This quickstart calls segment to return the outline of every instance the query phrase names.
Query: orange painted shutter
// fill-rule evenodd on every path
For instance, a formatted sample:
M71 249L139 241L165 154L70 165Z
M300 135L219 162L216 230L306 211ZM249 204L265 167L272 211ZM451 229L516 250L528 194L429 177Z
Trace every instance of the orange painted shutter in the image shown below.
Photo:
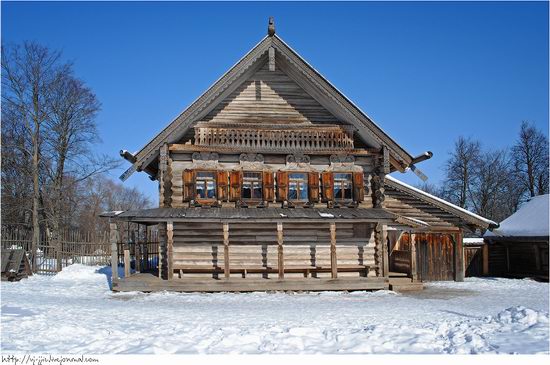
M228 198L228 181L229 175L227 171L217 171L217 196L218 200L222 201L226 201Z
M237 201L241 199L242 174L242 171L231 171L230 175L229 200L230 201Z
M326 202L334 200L334 182L333 173L331 172L323 172L322 175L322 194L323 202Z
M316 172L309 172L308 175L309 200L309 201L313 203L319 201L319 174Z
M263 200L269 202L273 201L274 197L274 182L273 173L270 171L264 171L262 176L263 190L262 188L263 196Z
M363 173L361 172L354 172L353 175L353 184L354 200L357 202L362 202L364 199L364 182Z
M288 173L285 171L278 171L277 174L277 201L283 201L287 200L288 192Z
M193 170L187 169L183 171L183 201L185 202L189 202L189 201L194 199L195 197L195 173Z

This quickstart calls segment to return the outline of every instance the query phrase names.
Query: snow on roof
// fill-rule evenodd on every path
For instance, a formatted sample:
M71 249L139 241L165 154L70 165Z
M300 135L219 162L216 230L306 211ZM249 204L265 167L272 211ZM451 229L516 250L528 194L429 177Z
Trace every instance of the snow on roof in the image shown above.
M466 245L474 245L483 244L484 242L483 238L481 237L472 237L470 238L463 238L463 244Z
M478 215L460 207L453 204L445 200L414 187L403 182L397 179L390 175L386 175L385 178L416 192L417 193L429 197L434 200L453 209L460 211L465 214L469 215L488 224L497 226L498 224L493 221Z
M520 207L520 209L500 223L499 228L485 234L484 237L505 236L515 236L530 237L549 236L549 194L534 197Z

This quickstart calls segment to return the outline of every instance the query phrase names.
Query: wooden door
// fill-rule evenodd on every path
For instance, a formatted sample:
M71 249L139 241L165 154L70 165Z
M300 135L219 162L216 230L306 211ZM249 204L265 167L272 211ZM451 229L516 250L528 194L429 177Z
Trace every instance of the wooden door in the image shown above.
M454 280L454 257L453 240L449 234L437 233L417 233L416 237L417 243L416 251L417 255L417 269L418 279L422 281L450 281Z

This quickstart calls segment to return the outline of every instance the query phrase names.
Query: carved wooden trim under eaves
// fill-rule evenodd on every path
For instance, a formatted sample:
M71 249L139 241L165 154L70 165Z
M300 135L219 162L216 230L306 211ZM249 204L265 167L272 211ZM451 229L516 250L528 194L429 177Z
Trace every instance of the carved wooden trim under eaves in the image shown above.
M354 149L353 132L351 128L345 128L335 125L328 125L312 126L308 128L292 129L285 126L270 125L269 129L258 126L245 126L229 128L216 126L212 127L205 123L199 123L195 128L194 146L225 147L232 147L239 150L249 150L258 149L279 152L302 150L312 151L323 150L345 151Z

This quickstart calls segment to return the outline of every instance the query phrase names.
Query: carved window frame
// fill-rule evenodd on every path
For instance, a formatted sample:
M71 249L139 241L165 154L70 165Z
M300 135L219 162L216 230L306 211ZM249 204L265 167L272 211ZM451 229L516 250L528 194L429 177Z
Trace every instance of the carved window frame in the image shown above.
M288 179L287 197L287 201L295 203L305 203L309 202L309 177L308 172L304 171L287 171ZM297 183L297 196L299 196L301 192L305 191L305 198L301 198L291 199L290 197L291 191L291 187L292 183ZM291 178L295 174L299 174L303 176L303 178ZM300 188L300 184L303 184L303 188Z
M207 169L209 170L198 169L200 170L195 170L195 200L199 203L209 203L217 201L218 194L217 189L217 170L213 170ZM209 198L210 197L203 198L199 196L198 190L199 184L200 180L205 189L206 195L208 195L208 181L213 181L213 188L214 196ZM212 175L212 178L208 179L205 179L199 175L203 173L207 173Z
M242 173L241 196L241 200L248 202L261 202L263 199L264 190L263 181L263 171L251 171L243 170ZM249 198L244 197L244 193L245 187L247 183L251 183L251 187L250 191L252 196ZM254 197L254 185L258 185L260 192L260 197ZM255 174L259 177L255 179L246 176L248 174Z
M333 198L335 202L352 202L354 199L354 191L353 172L341 171L343 172L333 172ZM350 197L348 198L345 197L345 190L344 184L349 183L349 187ZM343 179L338 179L337 175L348 175L350 179L341 180ZM339 197L336 191L337 185L341 185L340 188L341 193Z

